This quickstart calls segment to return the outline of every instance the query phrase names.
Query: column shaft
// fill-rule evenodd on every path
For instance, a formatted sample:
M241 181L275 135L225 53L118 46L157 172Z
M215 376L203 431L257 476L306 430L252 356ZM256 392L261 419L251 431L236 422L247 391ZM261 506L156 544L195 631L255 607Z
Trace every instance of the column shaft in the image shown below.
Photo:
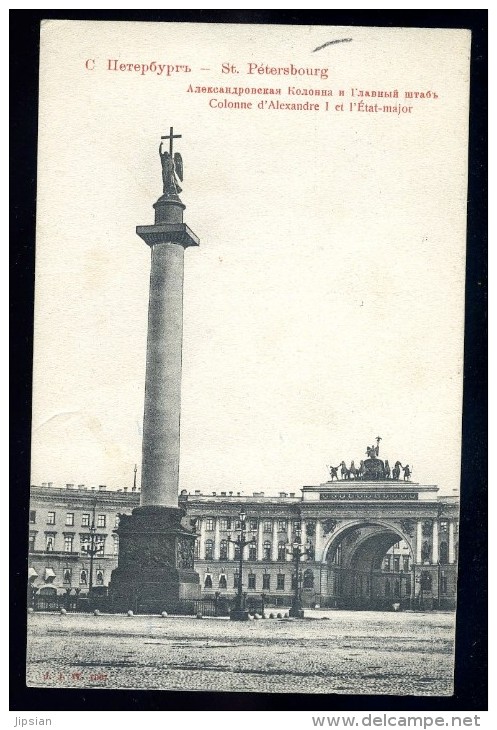
M214 545L214 560L219 562L220 556L220 526L219 517L215 517L215 522Z
M183 296L184 250L183 246L171 243L163 243L152 246L149 305L142 458L141 504L178 507L178 487L180 444L181 366L183 323Z
M291 547L292 539L292 522L290 518L288 518L287 521L287 541L288 545L286 555L286 561L288 562L292 561Z
M322 526L320 521L316 519L315 530L315 561L321 562L323 557L321 553L322 551Z
M306 527L305 520L301 519L301 541L302 549L305 550L306 540ZM308 560L307 555L304 555L302 558L303 561Z
M259 518L258 522L257 545L257 561L263 561L263 520Z
M450 519L449 524L448 550L448 560L451 565L455 562L455 551L454 528L454 521Z
M432 533L432 564L437 564L439 559L439 551L438 528L438 520L434 518L433 522Z
M271 554L271 560L275 563L278 559L278 530L277 532L278 523L277 519L273 519L272 541Z
M422 522L418 520L417 524L416 539L416 552L415 561L417 564L421 564L421 560L422 538Z

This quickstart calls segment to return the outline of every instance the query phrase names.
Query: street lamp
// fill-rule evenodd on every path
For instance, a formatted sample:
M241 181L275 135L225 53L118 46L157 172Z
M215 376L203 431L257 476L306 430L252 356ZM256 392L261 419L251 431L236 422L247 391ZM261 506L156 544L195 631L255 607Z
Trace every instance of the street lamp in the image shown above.
M90 528L90 546L87 552L90 557L90 570L89 574L88 595L89 599L91 599L93 587L93 563L94 557L98 551L98 549L95 544L96 530L95 520L96 504L97 501L95 496L93 503L92 522Z
M295 568L295 589L291 607L289 612L289 616L297 618L304 618L304 611L302 610L302 606L300 590L300 562L302 557L310 554L311 549L311 545L309 542L306 546L307 549L303 550L301 543L301 533L300 529L296 529L295 534L295 538L291 546L291 550L287 550L287 553L293 557Z
M245 539L246 521L246 515L242 509L239 514L240 528L240 532L235 541L231 537L229 532L227 537L228 541L239 547L239 567L237 593L234 606L230 611L230 620L237 621L244 621L248 620L248 611L245 606L245 598L242 591L243 571L243 552L246 545L255 544L255 537L249 540Z

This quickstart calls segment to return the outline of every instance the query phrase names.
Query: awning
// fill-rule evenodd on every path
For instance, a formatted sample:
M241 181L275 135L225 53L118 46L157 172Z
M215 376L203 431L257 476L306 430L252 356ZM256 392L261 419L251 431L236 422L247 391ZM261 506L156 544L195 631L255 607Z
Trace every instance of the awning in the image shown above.
M37 577L38 575L37 571L32 567L30 567L28 571L28 579L30 580Z
M55 573L52 568L46 568L45 571L44 578L46 582L55 578Z
M57 593L57 590L55 586L51 585L44 585L39 588L39 594L50 594L52 595Z

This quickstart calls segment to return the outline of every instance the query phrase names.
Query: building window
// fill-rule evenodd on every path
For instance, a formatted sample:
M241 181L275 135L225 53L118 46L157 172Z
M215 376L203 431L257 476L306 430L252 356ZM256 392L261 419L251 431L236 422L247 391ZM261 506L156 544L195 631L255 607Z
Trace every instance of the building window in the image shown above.
M252 517L249 521L249 530L252 531L257 531L258 527L258 523L257 519L252 519Z
M116 556L118 555L119 551L119 539L118 535L113 535L113 555Z
M285 575L283 574L278 574L277 577L277 590L284 590L285 588Z
M200 541L197 539L196 538L195 545L195 550L194 555L195 559L200 559Z
M441 594L447 594L447 579L446 575L442 572L440 578L440 590Z
M64 538L64 551L67 552L72 552L73 550L73 535L65 535Z
M105 528L106 526L106 515L99 514L97 517L97 527L101 528Z
M205 527L206 531L214 531L214 519L210 517L205 519Z
M439 549L439 553L440 563L443 564L447 564L448 562L448 544L445 540L440 543Z
M248 559L254 562L257 558L257 549L256 545L249 545L249 554Z
M220 518L220 530L223 531L227 531L231 529L231 519L229 518Z
M233 588L236 589L238 588L239 575L236 571L233 575Z
M270 560L271 558L271 542L267 541L266 540L263 544L263 559L266 560Z
M443 532L447 532L448 528L448 524L447 520L441 520L439 524L440 526L440 531Z
M385 555L384 561L383 570L387 572L390 572L391 568L391 558L388 554L386 557Z
M253 573L249 573L248 576L248 589L255 590L256 586L256 575Z
M314 588L314 575L312 570L309 569L304 572L303 583L303 588L306 589L310 589Z
M30 510L29 513L29 520L30 524L32 524L36 523L36 510Z
M46 538L46 551L49 552L54 551L54 546L55 536L53 535L47 535Z
M66 526L74 526L74 513L72 512L68 512L66 515L66 520L65 522Z
M54 525L55 525L55 519L56 515L54 511L49 511L47 514L47 524Z
M67 585L70 585L72 580L72 570L69 568L65 568L63 571L63 583Z
M400 583L399 579L396 578L395 580L394 587L394 593L395 597L400 597Z
M210 574L206 574L204 580L204 588L211 589L212 587L212 578Z
M293 529L294 531L299 530L301 530L301 521L299 520L294 520L293 523Z
M96 574L96 585L103 586L104 584L104 571L101 569L97 569Z
M400 570L400 556L394 556L393 561L393 568L394 572L399 572Z
M278 531L282 532L287 530L287 520L283 519L279 519L281 520L278 520Z
M226 576L225 574L221 574L219 578L219 588L222 589L227 589L227 581Z
M385 596L390 596L391 591L390 580L388 579L386 579L385 584Z
M225 538L220 541L220 560L228 560L228 542Z
M278 544L278 560L283 562L286 558L286 545L285 543L280 541Z
M88 579L88 574L86 569L82 569L80 572L80 584L85 585L87 585Z
M421 590L424 591L431 591L432 587L432 578L429 572L422 572L421 577Z
M270 574L264 572L263 577L262 586L263 590L270 590Z
M409 564L409 556L404 556L403 559L403 571L406 573L408 573L410 569Z
M214 555L214 544L213 540L209 539L205 541L205 560L212 560Z
M90 514L88 513L83 513L81 517L81 526L85 527L89 527L90 525Z
M266 533L271 533L272 531L272 521L270 520L265 520L263 524L263 532Z
M35 532L30 532L29 535L29 550L30 552L34 552L35 548L35 544L36 534Z

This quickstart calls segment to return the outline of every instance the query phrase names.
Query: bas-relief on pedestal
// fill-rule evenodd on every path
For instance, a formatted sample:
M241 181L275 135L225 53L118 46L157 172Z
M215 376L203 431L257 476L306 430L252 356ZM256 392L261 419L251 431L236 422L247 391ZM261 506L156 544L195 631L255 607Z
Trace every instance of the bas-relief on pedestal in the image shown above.
M135 610L160 611L172 609L179 600L200 598L199 576L194 569L194 547L196 536L185 519L186 511L178 506L178 488L180 445L181 363L183 320L183 272L185 248L199 245L198 239L183 221L184 204L180 200L178 179L183 180L183 163L179 153L173 154L173 140L179 137L171 128L169 137L169 152L163 150L162 142L159 151L162 169L163 194L154 205L155 224L137 227L137 234L151 247L151 261L142 460L141 506L133 510L132 515L123 515L118 528L119 542L118 568L113 572L110 589L116 609L126 610L133 606Z

